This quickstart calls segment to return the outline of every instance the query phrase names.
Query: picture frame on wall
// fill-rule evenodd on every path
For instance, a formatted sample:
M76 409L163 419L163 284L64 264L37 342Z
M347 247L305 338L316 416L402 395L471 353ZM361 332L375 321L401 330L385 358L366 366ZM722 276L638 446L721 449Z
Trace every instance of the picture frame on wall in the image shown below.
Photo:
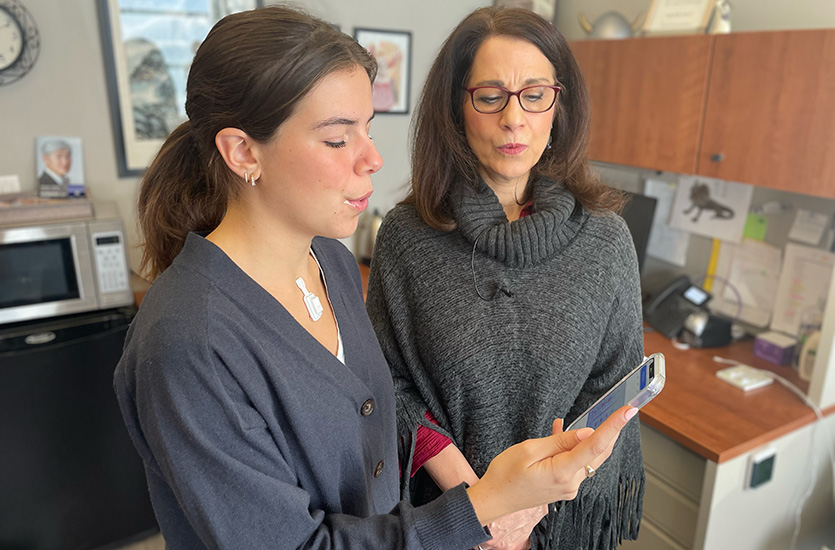
M644 35L653 35L699 33L705 32L717 0L652 0L642 29Z
M261 0L99 0L99 15L119 177L133 177L141 175L152 160L169 134L186 119L185 108L186 81L190 65L197 48L216 22L228 14L258 7L262 4Z
M375 113L408 114L410 107L409 103L411 54L411 32L401 31L361 28L354 28L354 38L374 56L378 65L378 72L372 87L372 97Z
M541 16L548 21L554 22L557 8L557 0L494 0L492 5L527 9Z

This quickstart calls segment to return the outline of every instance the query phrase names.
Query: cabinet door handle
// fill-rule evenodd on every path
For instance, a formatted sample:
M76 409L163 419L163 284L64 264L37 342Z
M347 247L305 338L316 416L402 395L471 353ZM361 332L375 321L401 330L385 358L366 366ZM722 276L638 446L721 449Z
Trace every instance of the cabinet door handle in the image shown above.
M725 157L724 153L715 153L710 156L710 161L713 162L722 162L725 158Z

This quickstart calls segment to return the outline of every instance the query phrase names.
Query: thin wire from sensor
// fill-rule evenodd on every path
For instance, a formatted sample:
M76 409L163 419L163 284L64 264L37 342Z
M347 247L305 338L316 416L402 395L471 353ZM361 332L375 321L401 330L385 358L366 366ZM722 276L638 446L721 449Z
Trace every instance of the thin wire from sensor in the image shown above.
M477 285L476 274L474 264L477 243L482 234L486 232L487 228L477 235L474 241L471 256L471 268L473 279L473 283L474 289L479 298L488 302L493 300L498 292L501 291L506 297L512 297L513 293L499 285L497 287L489 298L484 297L481 293Z

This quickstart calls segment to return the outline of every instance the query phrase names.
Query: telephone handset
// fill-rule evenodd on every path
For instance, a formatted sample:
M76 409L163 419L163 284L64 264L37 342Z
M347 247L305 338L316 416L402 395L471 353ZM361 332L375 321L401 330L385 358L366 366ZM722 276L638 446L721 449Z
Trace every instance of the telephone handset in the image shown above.
M673 280L664 288L645 302L643 310L644 316L647 322L660 333L671 339L679 335L684 327L685 321L692 313L706 310L705 305L711 298L710 294L701 288L693 284L685 274Z

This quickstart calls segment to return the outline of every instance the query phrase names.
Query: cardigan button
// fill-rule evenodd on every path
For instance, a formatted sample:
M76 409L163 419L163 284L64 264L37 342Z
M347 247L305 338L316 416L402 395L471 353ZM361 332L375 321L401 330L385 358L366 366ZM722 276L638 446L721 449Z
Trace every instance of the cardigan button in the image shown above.
M374 475L375 478L378 478L381 474L383 470L384 466L384 461L380 460L377 464L373 475Z
M369 416L374 410L375 404L373 399L367 399L362 405L360 411L362 416Z

